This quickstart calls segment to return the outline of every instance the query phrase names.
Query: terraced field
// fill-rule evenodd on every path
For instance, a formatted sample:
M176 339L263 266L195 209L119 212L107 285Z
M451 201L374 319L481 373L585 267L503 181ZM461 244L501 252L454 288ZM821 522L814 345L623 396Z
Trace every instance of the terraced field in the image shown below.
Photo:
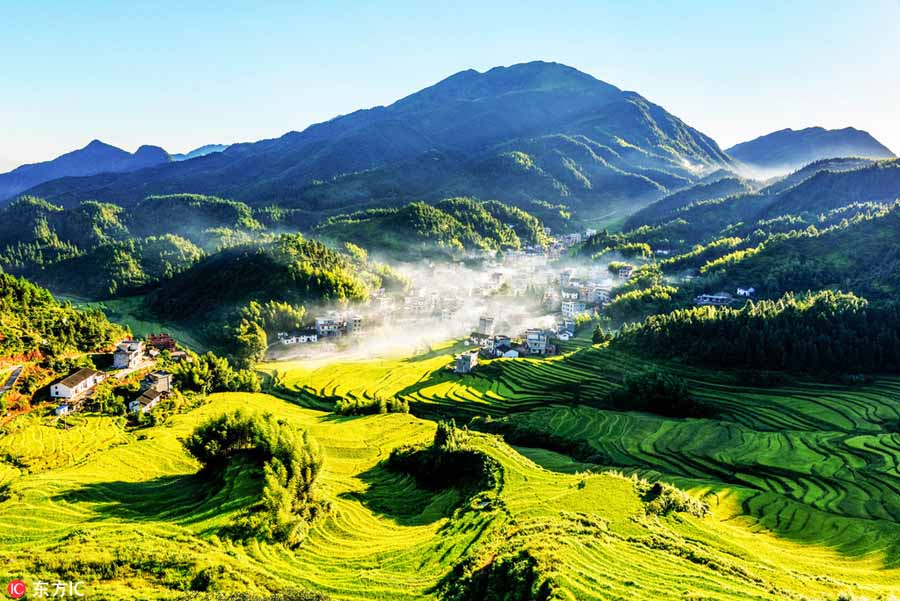
M694 395L718 407L717 419L674 419L602 409L601 398L625 376L651 366L628 356L590 348L546 360L499 360L483 363L472 376L458 376L446 369L457 347L449 345L418 357L325 363L279 363L263 365L264 371L279 371L285 386L278 398L263 394L219 394L207 403L160 426L128 433L114 419L77 415L66 423L33 414L14 419L0 437L0 574L33 580L82 579L94 599L175 599L190 590L261 591L303 587L343 599L439 599L455 568L468 559L482 568L511 553L527 552L561 599L836 599L842 592L875 600L900 594L900 434L891 430L900 415L900 381L887 378L857 389L799 380L763 389L739 385L734 375L666 366L688 381ZM309 430L324 449L323 493L333 506L298 549L256 542L241 545L218 535L258 494L261 483L253 473L233 468L218 486L196 477L197 467L179 441L207 417L239 407L271 412ZM485 415L593 448L595 464L545 448L512 448L498 437L471 432L471 444L499 461L503 472L498 486L473 499L453 489L432 493L381 465L395 447L432 439L438 414L465 419ZM708 516L649 514L632 476L673 482L710 504ZM326 410L336 398L393 397L408 399L414 415L392 414L357 418L337 417Z
M549 471L495 437L472 433L473 445L500 461L503 473L498 487L486 493L490 502L472 502L452 490L434 494L417 488L409 478L391 473L378 464L398 445L431 439L434 423L403 414L342 419L264 395L216 394L212 402L119 444L85 453L67 450L83 447L73 433L101 426L90 419L76 425L65 440L42 439L33 446L52 445L69 460L51 470L18 474L0 508L0 559L9 575L23 576L28 581L74 575L85 580L92 599L175 598L199 581L211 590L258 590L301 586L344 599L437 599L439 582L465 557L482 557L485 564L500 548L526 550L539 560L563 599L785 599L801 593L831 598L844 589L884 598L900 583L900 571L884 567L884 558L872 555L857 557L822 544L812 548L770 533L741 518L737 494L722 490L708 497L716 505L713 517L697 518L684 513L662 518L648 515L631 479L613 474L566 473L567 458L545 451L523 450L526 454L556 467ZM243 545L221 539L215 534L252 497L259 484L246 473L231 473L222 487L214 488L194 476L197 468L178 443L203 418L237 407L271 411L310 431L325 449L324 494L334 503L331 515L318 523L299 550L259 543Z
M353 363L297 373L293 384L314 397L363 397L395 395L409 400L413 413L428 417L443 413L463 420L474 415L488 415L569 441L588 443L603 460L602 465L590 465L544 450L527 450L528 455L552 471L617 468L633 473L674 482L700 495L713 495L716 517L755 533L766 533L782 541L811 547L804 554L834 553L835 562L867 566L858 573L861 582L881 582L895 591L900 585L900 455L900 379L882 378L867 386L849 387L814 381L786 379L777 386L758 387L741 385L735 374L707 372L670 364L664 368L687 380L693 395L717 408L717 419L674 419L646 414L603 410L602 396L626 375L655 367L636 358L604 349L585 349L567 356L543 360L496 360L483 365L472 376L457 376L446 369L450 357L434 357L425 362L406 360Z

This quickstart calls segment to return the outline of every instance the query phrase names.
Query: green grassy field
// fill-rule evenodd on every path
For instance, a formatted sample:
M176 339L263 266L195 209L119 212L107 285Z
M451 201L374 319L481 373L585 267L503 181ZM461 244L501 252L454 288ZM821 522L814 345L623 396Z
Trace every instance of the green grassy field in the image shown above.
M441 583L466 558L483 567L510 550L527 550L564 599L836 599L841 592L877 600L900 594L900 472L900 434L885 431L884 422L900 417L900 380L885 379L854 390L810 381L764 389L739 386L732 376L671 367L689 382L695 395L721 408L718 419L672 419L571 404L574 395L587 402L616 384L623 374L648 367L631 357L592 348L546 360L500 360L484 363L473 376L457 376L447 370L454 348L448 345L425 356L328 364L302 362L265 364L261 369L281 372L289 389L282 397L237 393L213 395L210 402L154 428L125 432L114 419L78 415L63 429L54 417L23 416L7 426L0 442L0 562L3 575L48 580L75 578L85 581L94 599L176 599L190 589L265 591L300 586L343 599L438 599ZM263 543L240 544L218 536L219 530L258 495L260 480L234 467L218 486L195 476L198 466L183 450L179 441L208 417L239 407L272 412L311 432L324 450L323 493L333 506L298 549ZM471 433L472 445L496 459L503 469L499 484L474 502L452 489L436 493L422 490L409 478L389 471L380 464L396 446L430 440L438 413L463 419L481 413L589 445L606 459L600 466L546 449L511 447L496 436ZM711 514L702 518L683 513L649 515L631 474L674 482L710 504ZM395 414L350 418L303 406L324 407L336 397L374 398L406 397L415 415Z

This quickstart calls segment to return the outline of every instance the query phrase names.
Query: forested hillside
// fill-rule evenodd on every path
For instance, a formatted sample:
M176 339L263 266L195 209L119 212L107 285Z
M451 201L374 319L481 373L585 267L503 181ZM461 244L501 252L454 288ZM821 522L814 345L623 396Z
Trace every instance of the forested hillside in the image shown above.
M74 353L81 353L108 348L125 334L122 329L109 323L102 312L77 310L68 305L57 302L48 291L20 278L0 273L0 359L33 358L52 356L59 357Z
M150 197L128 209L113 204L85 201L67 209L35 197L22 197L0 210L0 267L11 273L24 276L56 291L91 298L100 298L136 292L169 278L192 265L208 252L249 241L263 230L246 205L217 198L192 195L178 195L163 197Z
M538 219L523 210L494 201L483 202L466 198L456 198L440 201L433 205L419 202L392 209L372 209L330 218L315 228L314 234L326 239L353 243L375 252L382 252L396 257L409 258L425 255L450 255L464 251L518 249L528 246L545 246L548 240Z

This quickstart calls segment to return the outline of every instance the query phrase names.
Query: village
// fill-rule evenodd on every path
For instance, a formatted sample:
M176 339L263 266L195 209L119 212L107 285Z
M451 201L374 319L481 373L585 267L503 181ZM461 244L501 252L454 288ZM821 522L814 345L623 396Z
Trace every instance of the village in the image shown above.
M50 385L50 398L55 405L54 412L56 416L63 417L88 407L99 385L111 378L122 382L136 374L145 373L133 398L127 400L127 410L132 415L148 414L162 401L168 398L172 390L172 373L155 369L160 354L165 351L172 362L192 360L186 351L179 349L175 340L166 333L148 335L145 340L123 340L117 344L112 354L112 365L106 370L82 368Z

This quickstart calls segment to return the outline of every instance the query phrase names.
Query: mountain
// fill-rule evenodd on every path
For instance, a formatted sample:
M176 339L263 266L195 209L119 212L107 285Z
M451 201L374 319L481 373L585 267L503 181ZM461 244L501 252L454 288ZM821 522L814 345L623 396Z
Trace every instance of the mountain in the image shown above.
M302 207L317 219L370 206L400 205L413 201L459 196L492 198L524 205L535 200L566 204L588 213L605 211L614 203L644 204L691 183L706 172L729 166L733 162L714 141L636 93L624 91L573 68L554 63L534 62L480 72L466 70L389 105L361 110L269 140L233 145L222 152L157 166L139 173L102 175L51 182L38 187L32 192L56 203L69 204L89 198L130 205L151 194L200 193L234 199L255 206Z
M849 127L837 130L828 130L821 127L812 127L800 130L785 129L733 146L726 151L729 155L752 169L785 172L822 159L842 157L858 157L879 159L894 158L894 154L867 132Z
M64 177L87 176L103 173L125 173L170 162L170 156L161 148L154 146L142 146L133 154L95 139L83 148L62 155L50 161L39 163L23 165L10 172L0 175L0 201L8 199L26 190L42 183Z
M228 145L216 144L208 144L185 153L178 153L170 155L173 161L182 161L200 157L215 153L221 152L228 148Z

